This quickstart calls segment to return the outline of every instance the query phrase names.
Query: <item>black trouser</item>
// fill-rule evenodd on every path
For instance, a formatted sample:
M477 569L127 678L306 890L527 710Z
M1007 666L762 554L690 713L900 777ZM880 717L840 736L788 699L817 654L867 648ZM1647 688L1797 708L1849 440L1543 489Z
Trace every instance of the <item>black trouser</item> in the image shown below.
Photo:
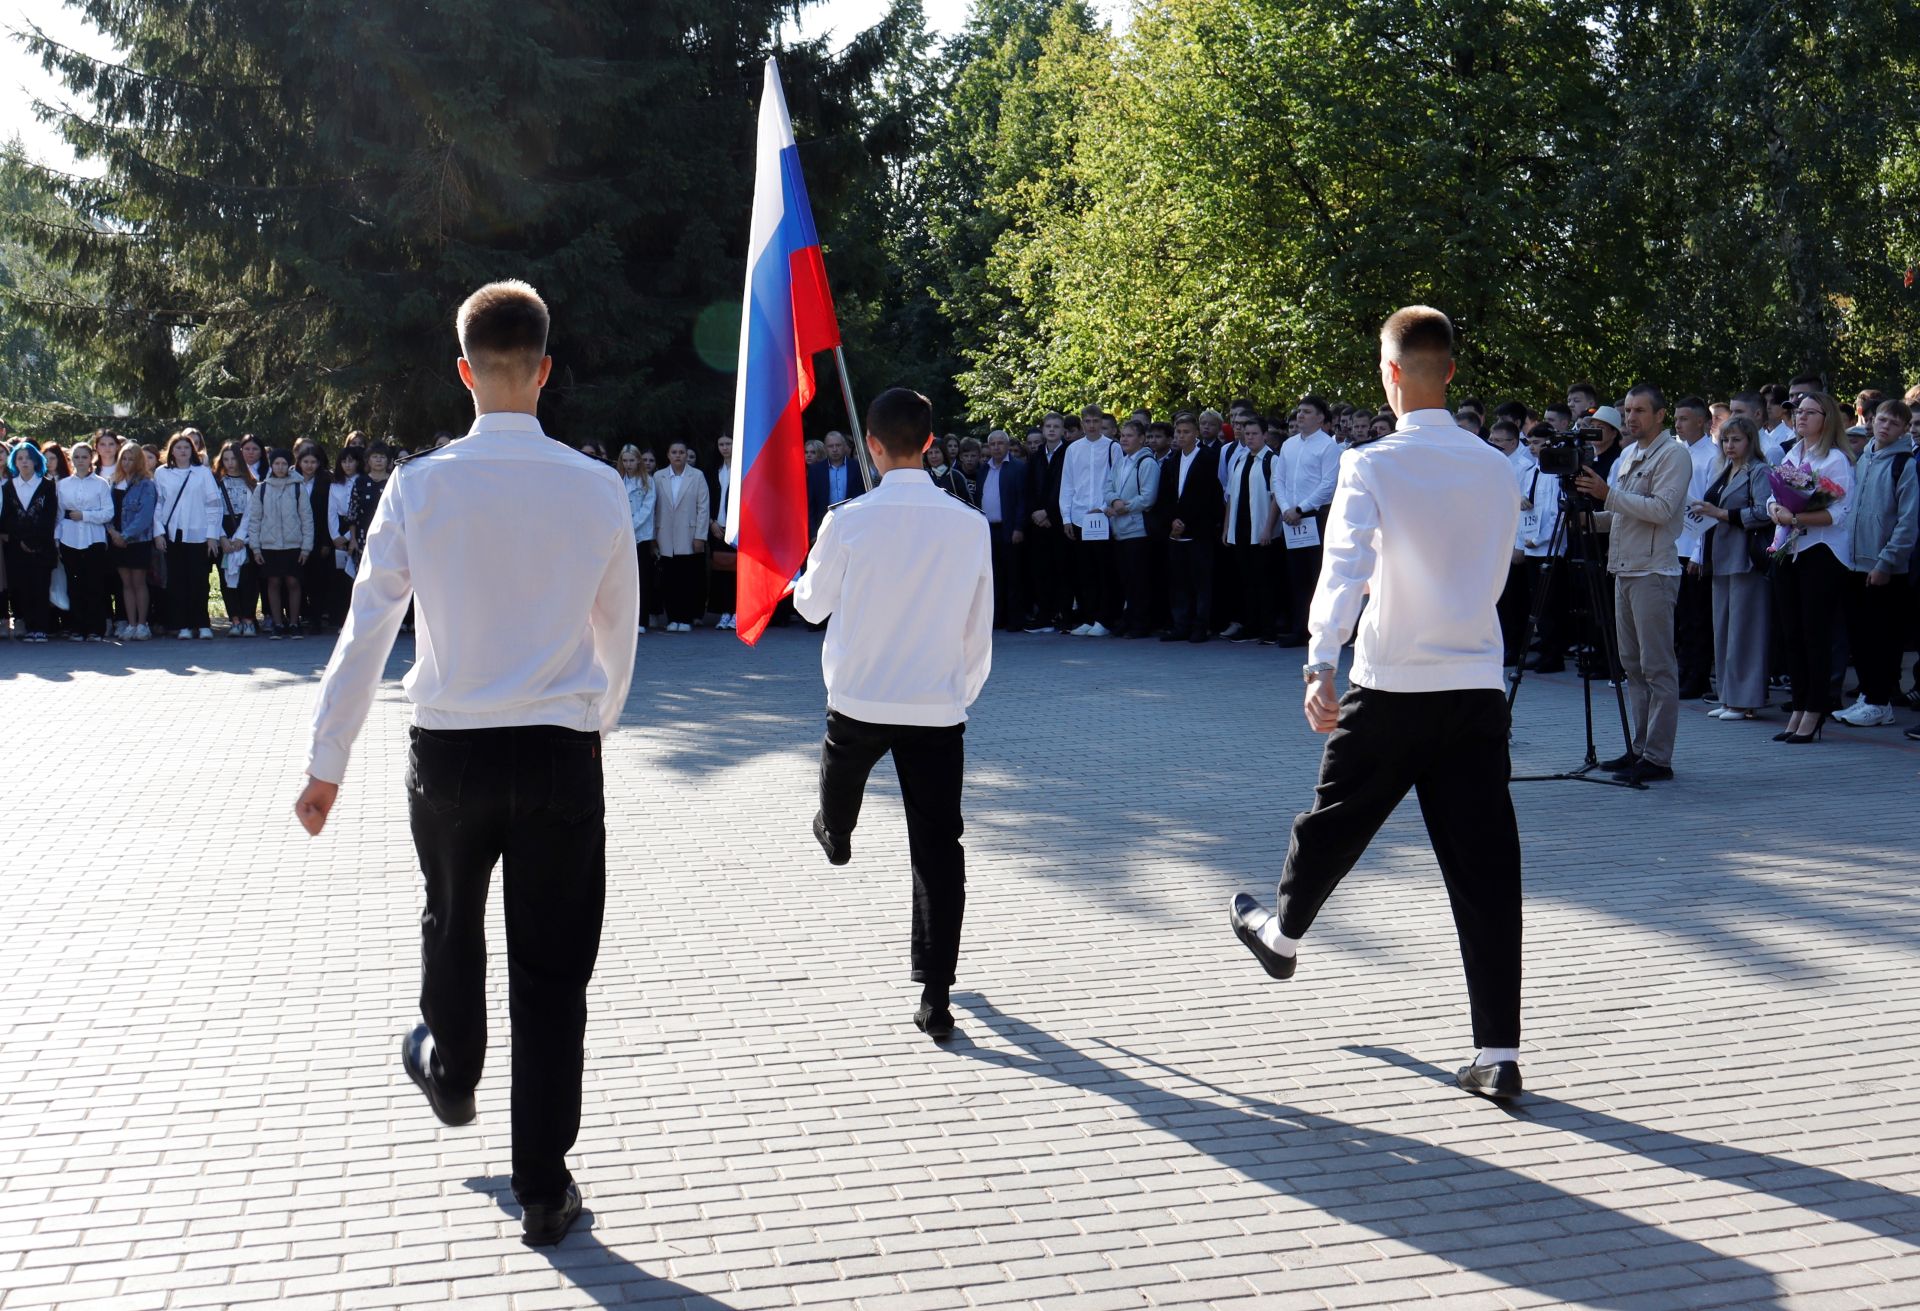
M158 611L164 618L164 628L195 630L210 627L209 609L209 577L212 561L205 542L179 540L167 542L164 569L167 582Z
M302 612L312 628L340 627L344 620L344 614L336 609L336 598L331 585L334 572L334 550L330 543L323 546L311 548L306 562L301 566L297 577L302 590Z
M1021 571L1021 549L1010 540L1015 526L1003 522L989 525L994 595L994 627L1011 629L1023 626L1025 617Z
M1517 666L1528 654L1521 648L1532 597L1531 561L1523 556L1509 565L1506 582L1497 603L1496 611L1502 637L1504 666Z
M1290 644L1304 643L1308 637L1309 614L1321 567L1322 549L1318 546L1288 549L1282 544L1273 548L1285 554L1284 571L1288 583Z
M1233 543L1226 546L1232 565L1238 607L1233 618L1242 625L1245 635L1258 638L1274 637L1272 608L1273 586L1271 575L1274 547L1267 543Z
M72 631L89 636L104 635L108 622L108 578L110 571L106 544L102 543L87 548L59 547L67 580Z
M737 550L710 541L707 553L709 568L708 577L707 608L717 615L730 615L735 613L737 602ZM722 553L733 568L720 568Z
M1145 636L1153 631L1150 539L1143 537L1116 539L1114 546L1124 603L1123 625L1126 631L1134 636Z
M1804 547L1797 556L1776 566L1775 589L1775 613L1780 615L1785 639L1786 669L1791 688L1790 711L1829 713L1839 707L1833 682L1834 642L1848 581L1848 571L1824 543Z
M1568 602L1572 589L1585 586L1573 571L1580 567L1566 556L1549 556L1527 558L1527 566L1531 575L1529 582L1529 605L1539 604L1541 608L1537 641L1541 662L1549 665L1563 661L1572 640L1572 619ZM1541 591L1546 591L1545 602L1539 601Z
M251 551L247 550L235 576L236 580L231 586L227 584L225 567L220 567L219 574L223 600L230 623L256 622L261 592L260 566L252 559Z
M1713 668L1712 592L1710 576L1683 572L1676 604L1675 637L1680 695L1686 699L1705 693Z
M1063 625L1073 613L1073 591L1068 552L1070 544L1058 526L1044 528L1036 527L1025 533L1027 563L1031 574L1029 594L1037 607L1036 619L1041 627Z
M669 623L691 623L700 618L704 601L702 590L701 557L694 554L661 556L660 563L664 613Z
M655 571L654 544L650 539L636 543L637 584L639 601L638 610L638 626L643 627L649 623L650 605L655 600L653 576Z
M1509 791L1508 710L1504 693L1485 689L1393 694L1356 686L1343 697L1337 726L1326 741L1313 808L1295 819L1279 892L1280 930L1291 938L1303 937L1334 888L1354 865L1410 788L1415 791L1449 897L1466 974L1476 1046L1515 1047L1520 1043L1521 927L1521 850Z
M913 883L910 961L913 981L949 987L954 980L965 905L965 878L961 803L964 766L964 725L920 726L868 723L829 710L821 754L820 806L826 828L837 836L850 836L857 824L868 776L881 757L891 751L905 809Z
M436 1041L435 1081L452 1096L469 1094L480 1080L487 1042L485 910L493 865L501 862L508 963L512 1066L511 1112L514 1195L523 1202L558 1200L571 1180L564 1158L578 1137L588 989L599 945L605 898L604 790L599 735L548 725L453 731L411 728L407 792L412 831L424 877L421 1012Z
M1181 637L1208 635L1211 626L1215 551L1212 539L1169 540L1171 632L1176 636Z
M1235 564L1233 549L1215 540L1209 542L1209 566L1211 573L1210 603L1207 622L1202 626L1212 631L1223 631L1234 621L1241 617L1244 607L1244 600L1240 595L1239 572Z
M1902 654L1903 622L1902 607L1911 602L1904 575L1892 575L1884 585L1868 585L1866 571L1850 571L1846 600L1846 622L1853 663L1857 674L1860 694L1870 706L1890 706L1897 694Z
M16 543L8 542L4 549L9 603L20 634L48 632L51 621L50 585L54 561L54 548L51 544L31 551Z
M1075 539L1073 546L1079 604L1080 623L1098 623L1110 629L1117 628L1120 621L1120 602L1112 540L1108 539L1093 541Z

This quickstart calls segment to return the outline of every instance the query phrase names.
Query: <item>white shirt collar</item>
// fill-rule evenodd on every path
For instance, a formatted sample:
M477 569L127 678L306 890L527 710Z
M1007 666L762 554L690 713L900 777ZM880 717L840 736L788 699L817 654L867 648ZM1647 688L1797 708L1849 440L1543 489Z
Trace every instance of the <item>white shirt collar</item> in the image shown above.
M503 411L476 415L469 434L504 432L524 432L544 435L544 429L535 415L523 412Z

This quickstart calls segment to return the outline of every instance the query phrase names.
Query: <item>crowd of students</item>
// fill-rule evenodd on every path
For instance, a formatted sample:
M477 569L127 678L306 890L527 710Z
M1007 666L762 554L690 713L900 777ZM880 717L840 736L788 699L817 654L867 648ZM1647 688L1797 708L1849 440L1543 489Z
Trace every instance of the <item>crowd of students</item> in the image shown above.
M1898 685L1920 616L1910 563L1920 505L1914 401L1866 390L1844 405L1813 375L1713 402L1693 395L1673 403L1643 384L1613 406L1587 381L1537 412L1523 402L1459 402L1455 420L1509 456L1524 508L1500 615L1509 667L1554 673L1576 658L1587 672L1644 686L1653 702L1713 697L1718 720L1751 720L1783 692L1791 739L1815 736L1829 715L1859 727L1893 724L1896 706L1920 707L1920 691ZM1341 452L1393 429L1395 415L1309 396L1271 413L1242 398L1222 412L1049 412L1024 433L936 439L924 460L932 481L988 519L993 552L996 628L1026 632L1302 647ZM161 445L138 446L105 429L76 444L11 442L0 497L4 597L12 636L27 641L212 637L208 579L220 588L231 636L295 637L338 628L371 516L400 451L351 433L334 456L311 440L272 450L249 434L212 451L198 429L184 428ZM639 631L733 627L733 553L724 540L731 440L719 437L715 469L700 469L695 443L672 441L662 466L650 446L582 443L580 451L617 467L628 491L642 596ZM807 443L809 522L814 533L829 506L867 490L850 442L837 432ZM1540 466L1542 451L1574 444L1628 513L1601 513ZM1620 624L1615 598L1642 576L1675 579L1670 629ZM1768 471L1788 465L1811 470L1842 492L1831 506L1795 517L1777 504ZM1602 631L1622 637L1631 668L1604 668ZM1610 585L1588 590L1579 580L1587 550ZM1854 704L1840 708L1847 669L1859 679Z

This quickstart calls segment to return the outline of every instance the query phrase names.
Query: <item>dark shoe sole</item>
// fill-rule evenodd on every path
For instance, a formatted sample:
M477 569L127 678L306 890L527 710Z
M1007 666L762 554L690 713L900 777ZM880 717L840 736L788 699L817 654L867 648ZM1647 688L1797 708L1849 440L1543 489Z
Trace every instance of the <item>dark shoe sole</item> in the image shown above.
M1289 980L1296 971L1298 958L1282 956L1274 952L1261 941L1256 933L1247 926L1237 912L1237 906L1230 910L1230 924L1237 938L1254 956L1268 975L1277 980Z
M402 1039L402 1062L404 1071L426 1098L437 1119L449 1127L458 1127L471 1122L476 1116L475 1100L472 1096L452 1101L443 1100L414 1056L416 1035L427 1026L421 1025Z

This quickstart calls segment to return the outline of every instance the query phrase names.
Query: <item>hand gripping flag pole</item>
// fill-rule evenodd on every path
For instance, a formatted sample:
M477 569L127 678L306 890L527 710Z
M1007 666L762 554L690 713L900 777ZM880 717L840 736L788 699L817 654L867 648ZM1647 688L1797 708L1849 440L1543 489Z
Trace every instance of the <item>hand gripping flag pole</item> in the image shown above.
M804 565L808 548L807 486L801 415L815 395L814 355L833 349L850 413L853 407L834 309L777 66L768 59L759 118L756 168L737 381L733 454L730 468L726 540L737 549L736 629L742 641L753 645ZM868 459L855 418L856 446L864 463Z

